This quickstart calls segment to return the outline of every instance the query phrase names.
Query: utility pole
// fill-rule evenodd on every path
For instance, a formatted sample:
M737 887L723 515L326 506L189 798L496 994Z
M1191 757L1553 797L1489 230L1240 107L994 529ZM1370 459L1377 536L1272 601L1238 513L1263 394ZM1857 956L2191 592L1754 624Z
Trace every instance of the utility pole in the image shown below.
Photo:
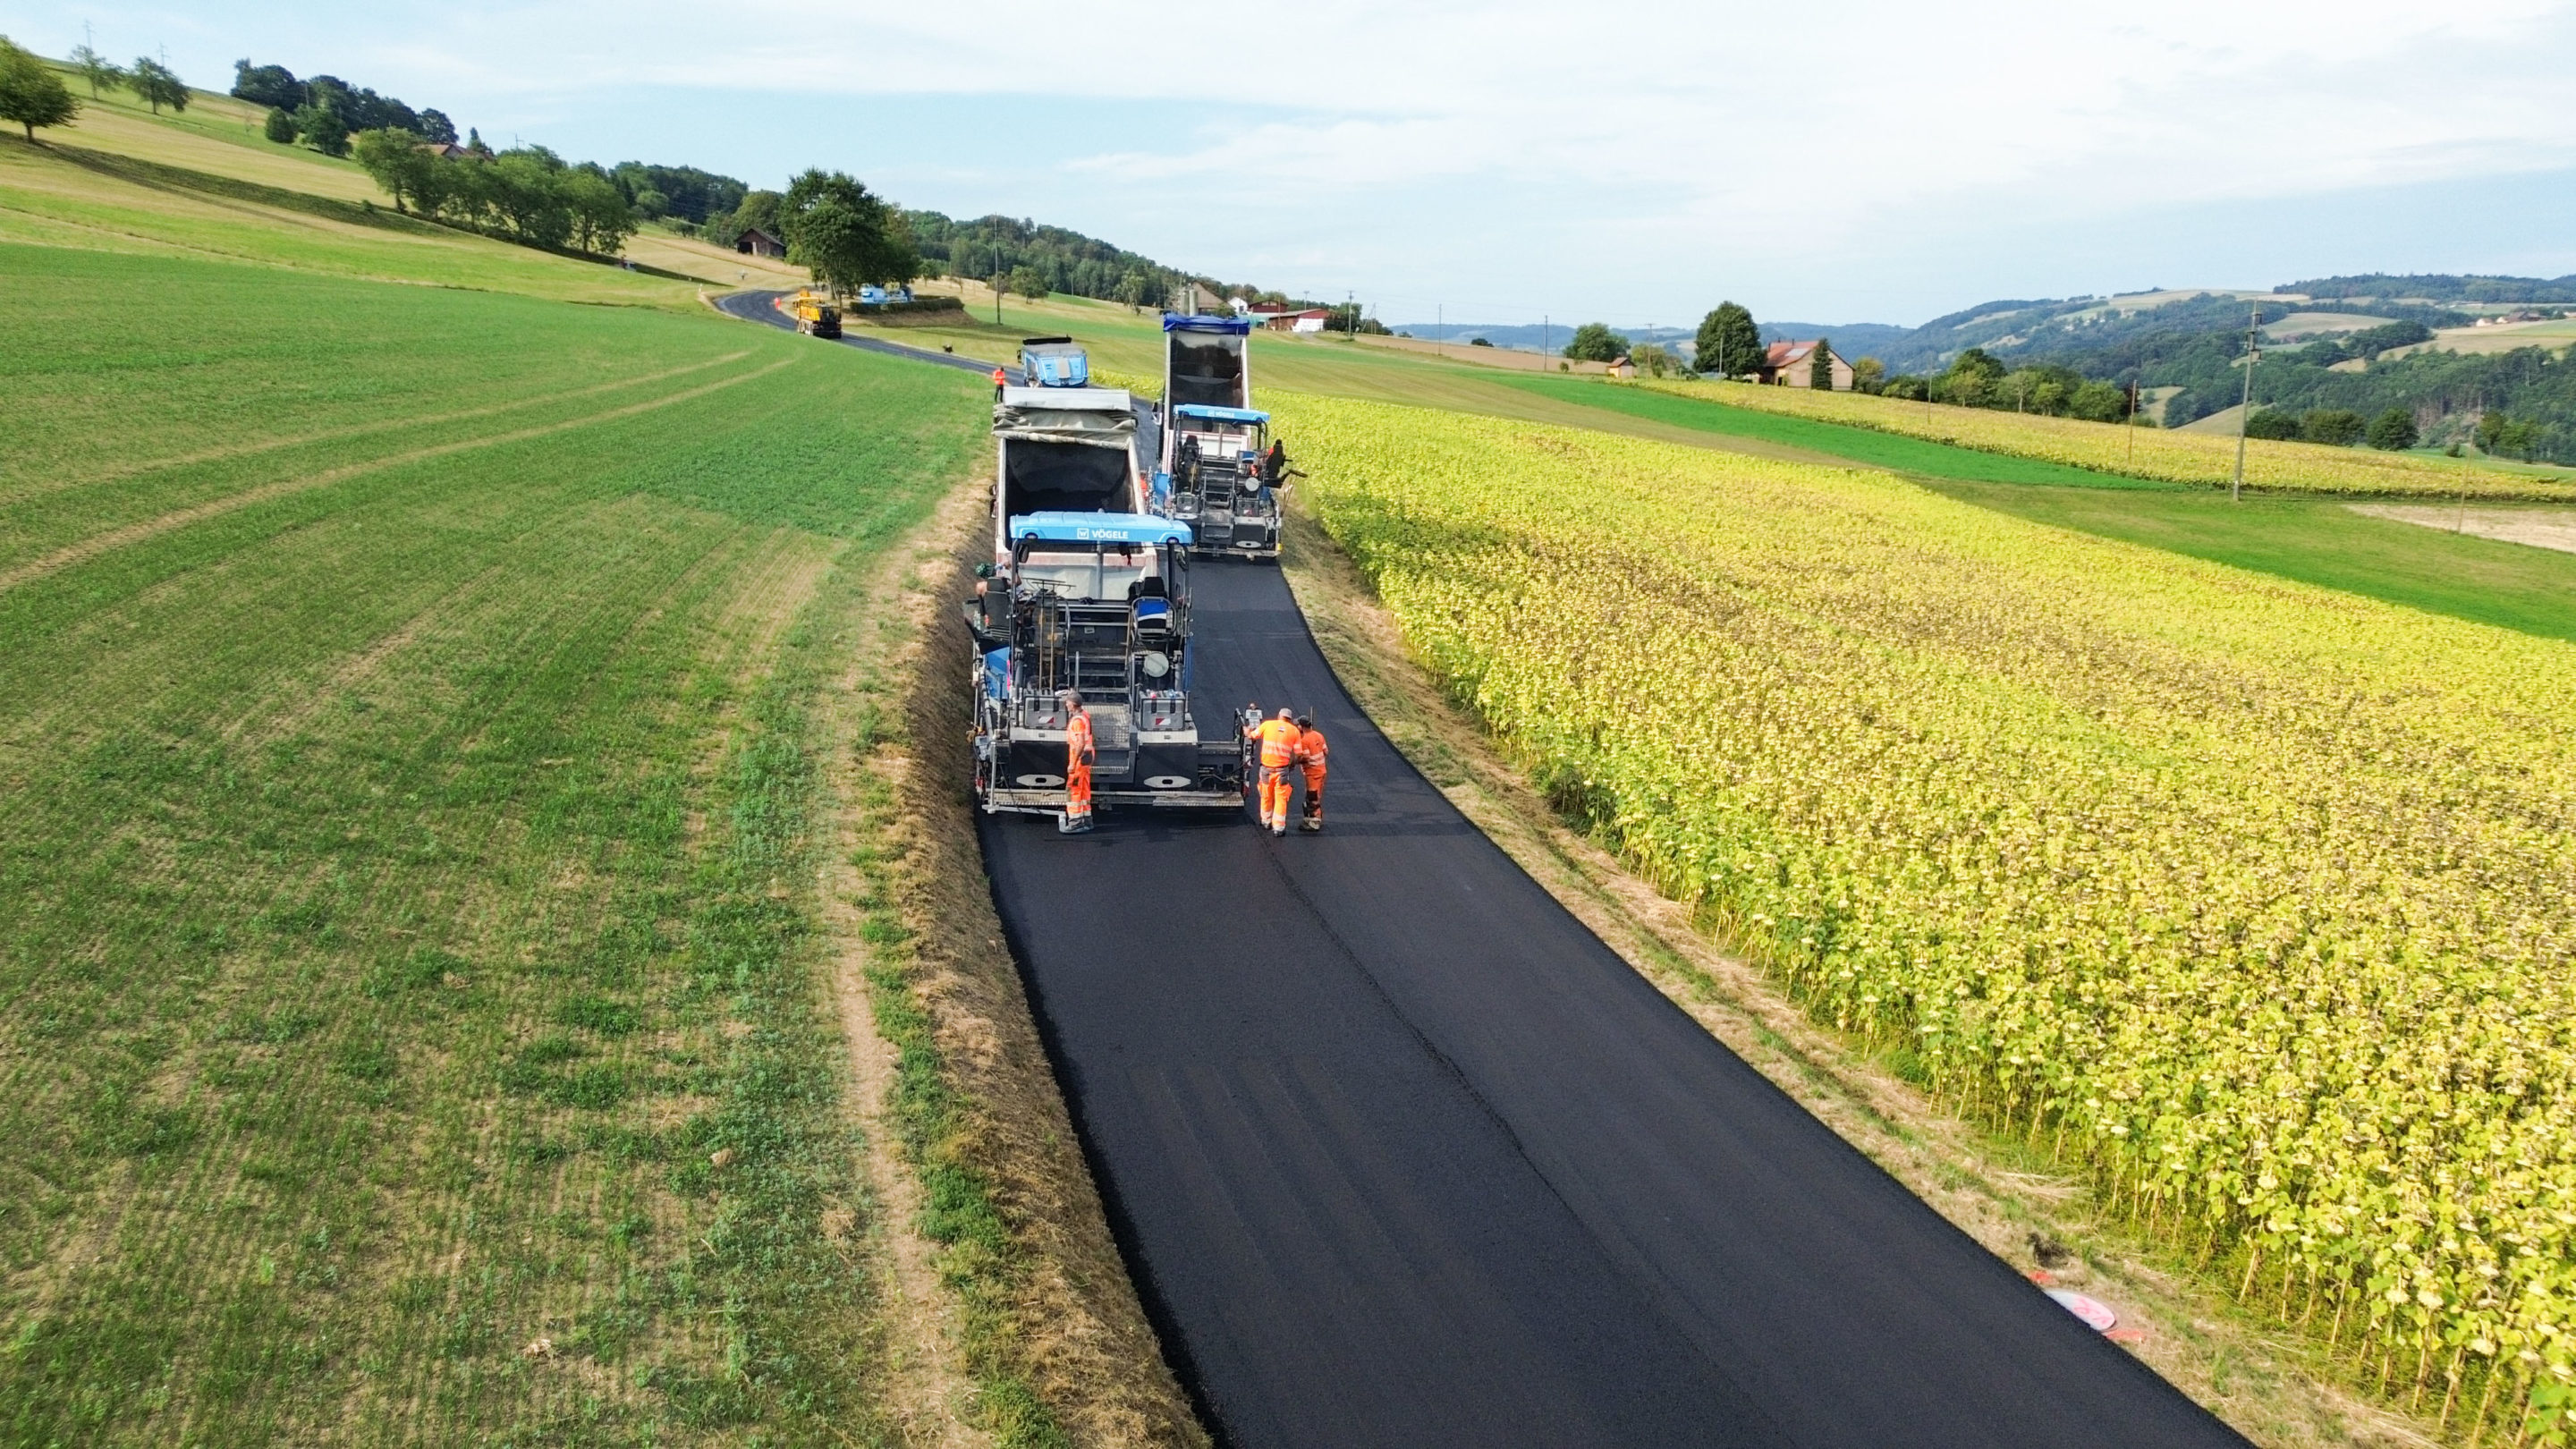
M2259 361L2259 328L2260 306L2252 309L2249 324L2249 338L2240 414L2239 434L2231 492L2231 502L2241 501L2246 449L2247 425L2250 419L2251 391L2255 368Z
M2129 386L2128 431L2124 466L2132 466L2134 462L2134 444L2138 406L2140 399L2140 381L2134 378Z
M1358 334L1358 312L1355 302L1355 291L1346 290L1346 317L1347 339L1354 343Z

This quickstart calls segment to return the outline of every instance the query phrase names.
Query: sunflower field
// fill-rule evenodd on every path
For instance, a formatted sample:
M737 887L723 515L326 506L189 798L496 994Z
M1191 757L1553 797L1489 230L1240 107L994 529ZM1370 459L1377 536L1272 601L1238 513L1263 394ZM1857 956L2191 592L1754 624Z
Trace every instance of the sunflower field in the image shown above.
M2100 1200L2178 1245L2249 1302L2314 1332L2357 1377L2461 1430L2555 1442L2576 1358L2576 648L2018 521L1889 478L1437 411L1270 392L1324 526L1361 566L1420 658L1600 839L1771 968L1817 1017L1870 1037L1947 1101L2092 1173Z
M1717 382L1640 380L1606 385L1631 386L1725 405L1877 430L1980 451L2052 462L2101 472L2205 486L2228 486L2233 476L2237 444L2234 436L2167 430L1807 389ZM2316 444L2253 439L2246 442L2246 487L2263 491L2369 496L2470 496L2493 499L2576 500L2576 481L2482 468L2473 462Z

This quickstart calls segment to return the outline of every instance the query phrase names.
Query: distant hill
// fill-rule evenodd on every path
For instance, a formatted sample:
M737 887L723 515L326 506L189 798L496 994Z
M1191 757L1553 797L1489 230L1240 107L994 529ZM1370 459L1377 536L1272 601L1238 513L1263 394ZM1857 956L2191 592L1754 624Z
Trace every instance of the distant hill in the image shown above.
M2420 274L2412 275L2366 274L2315 279L2288 284L2275 291L2301 294L2314 299L2385 298L2459 304L2576 303L2576 274L2549 280L2503 276Z
M1580 320L1548 324L1485 324L1454 321L1443 322L1421 321L1388 324L1393 332L1408 333L1415 338L1444 340L1460 345L1469 345L1479 336L1495 347L1537 352L1559 352L1571 338ZM1669 346L1679 343L1686 347L1695 333L1694 327L1612 328L1633 343L1657 342Z
M1884 324L1860 323L1831 324L1794 322L1761 322L1761 335L1766 343L1784 340L1804 341L1819 338L1829 339L1836 355L1853 359L1870 356L1886 360L1888 351L1910 336L1914 329Z

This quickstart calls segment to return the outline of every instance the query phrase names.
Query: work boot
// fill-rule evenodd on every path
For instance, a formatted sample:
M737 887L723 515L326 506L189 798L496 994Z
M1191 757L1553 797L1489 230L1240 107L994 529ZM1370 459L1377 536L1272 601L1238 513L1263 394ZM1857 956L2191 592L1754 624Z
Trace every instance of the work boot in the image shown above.
M1059 832L1063 834L1087 833L1093 828L1092 821L1088 816L1076 817L1068 813L1059 816Z
M1270 833L1275 837L1284 837L1286 830L1284 825L1272 825Z
M1306 833L1319 833L1322 827L1321 820L1308 819L1301 822L1301 832Z

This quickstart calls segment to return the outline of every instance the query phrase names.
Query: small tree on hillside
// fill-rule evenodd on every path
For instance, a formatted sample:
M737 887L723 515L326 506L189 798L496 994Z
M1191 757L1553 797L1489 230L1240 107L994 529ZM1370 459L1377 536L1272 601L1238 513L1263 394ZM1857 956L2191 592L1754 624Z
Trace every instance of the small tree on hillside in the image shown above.
M429 194L436 188L431 178L438 160L419 145L418 138L406 131L386 128L363 132L353 139L355 160L394 199L398 213L416 206L424 215L435 210L436 202Z
M1694 367L1698 372L1726 377L1742 376L1755 370L1766 355L1759 329L1748 309L1729 300L1705 315L1695 337Z
M1886 368L1883 361L1874 357L1863 357L1853 364L1853 386L1855 391L1870 394L1878 393L1885 384Z
M1629 355L1633 366L1652 377L1659 378L1674 370L1676 365L1670 353L1659 344L1643 343L1632 348ZM1484 338L1473 339L1474 344L1492 346Z
M1034 301L1045 300L1053 290L1045 273L1034 267L1024 265L1013 269L1007 276L1007 290Z
M272 108L267 113L263 127L263 135L273 143L290 146L297 140L298 132L293 115L284 109Z
M1829 339L1819 338L1811 354L1809 369L1809 388L1814 391L1833 391L1832 356Z
M61 125L73 119L80 106L58 74L31 53L0 36L0 121L19 123L32 143L36 127Z
M128 72L129 83L139 98L144 99L155 115L165 104L175 112L183 112L188 104L190 92L185 82L166 66L147 56L136 60Z
M1607 363L1629 352L1628 339L1612 330L1605 323L1593 322L1581 325L1563 351L1567 359Z
M94 100L101 98L104 90L123 84L126 79L125 72L85 43L72 51L69 58L91 91Z
M308 104L296 113L294 120L298 133L304 141L326 156L345 157L350 151L350 130L337 111L326 105Z
M2414 447L2419 439L2419 431L2411 413L2402 407L2392 407L2371 421L2365 439L2371 447L2385 451L2400 451Z

